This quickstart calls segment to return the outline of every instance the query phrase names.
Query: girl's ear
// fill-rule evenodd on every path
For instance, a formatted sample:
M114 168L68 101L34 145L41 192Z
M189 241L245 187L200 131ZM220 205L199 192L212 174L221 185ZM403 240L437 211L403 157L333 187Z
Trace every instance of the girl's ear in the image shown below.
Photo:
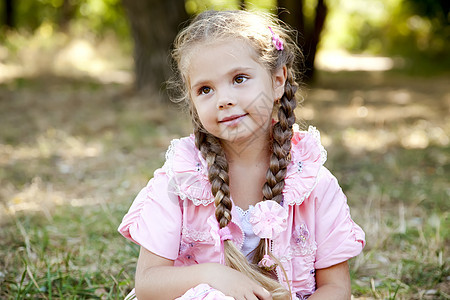
M287 77L287 69L286 65L284 65L274 72L272 76L274 88L275 101L278 101L283 95L285 91L285 84Z

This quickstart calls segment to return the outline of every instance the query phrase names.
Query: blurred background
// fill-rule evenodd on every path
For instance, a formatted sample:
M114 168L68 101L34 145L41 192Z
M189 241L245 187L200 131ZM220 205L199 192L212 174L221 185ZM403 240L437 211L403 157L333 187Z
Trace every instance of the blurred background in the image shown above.
M164 154L172 139L191 134L191 125L186 113L167 99L164 82L171 76L169 52L173 39L189 18L206 9L238 9L261 10L276 14L298 32L297 40L305 55L305 85L299 93L301 104L297 110L300 126L315 125L321 132L322 143L328 151L327 167L335 174L347 195L353 218L366 232L367 245L363 253L350 261L353 299L450 299L449 242L450 174L450 54L450 2L445 0L280 0L230 1L208 0L45 0L25 1L1 0L0 8L0 299L123 299L132 287L138 249L119 235L116 229L136 194L164 161Z

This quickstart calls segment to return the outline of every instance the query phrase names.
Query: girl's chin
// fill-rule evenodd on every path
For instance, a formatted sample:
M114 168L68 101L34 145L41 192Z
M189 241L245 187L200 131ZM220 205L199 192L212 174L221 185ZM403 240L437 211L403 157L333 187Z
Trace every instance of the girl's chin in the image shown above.
M260 132L251 132L247 129L241 129L238 131L232 131L227 134L222 133L218 138L221 139L222 143L226 145L228 148L232 148L238 151L244 151L247 147L254 146L254 142L261 137L262 133Z
M235 123L229 123L232 125L225 124L221 126L215 128L209 132L222 141L222 143L237 148L241 148L247 146L245 145L250 145L263 136L267 136L270 135L270 130L271 122L267 122L267 125L260 126L251 122L245 122L239 121Z

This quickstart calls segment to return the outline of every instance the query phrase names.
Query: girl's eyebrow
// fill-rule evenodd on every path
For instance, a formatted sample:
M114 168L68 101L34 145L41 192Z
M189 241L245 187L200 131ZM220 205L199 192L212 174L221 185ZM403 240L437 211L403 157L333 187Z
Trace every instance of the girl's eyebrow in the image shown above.
M236 74L249 72L255 69L251 67L235 67L227 72L225 75L226 76L230 76ZM198 87L208 84L211 80L209 79L204 79L206 80L201 79L193 84L191 87L192 90Z
M211 81L209 80L201 80L195 83L196 84L191 85L190 89L193 90L194 90L198 87L201 87L208 84Z

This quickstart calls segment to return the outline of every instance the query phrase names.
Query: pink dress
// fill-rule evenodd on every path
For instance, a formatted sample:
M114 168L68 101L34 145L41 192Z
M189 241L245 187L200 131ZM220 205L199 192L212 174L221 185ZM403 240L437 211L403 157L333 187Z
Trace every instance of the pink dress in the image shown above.
M326 152L320 142L320 134L313 126L306 132L300 132L295 128L292 142L291 159L285 179L282 207L285 211L283 225L272 238L272 253L282 264L286 277L280 267L275 268L279 281L286 287L291 286L293 299L303 299L314 293L316 287L315 270L329 267L347 260L359 254L365 245L365 236L363 230L352 220L346 198L336 179L323 165L326 160ZM137 196L119 227L119 232L128 239L158 255L174 261L174 266L183 266L208 262L220 263L223 259L223 253L217 242L217 235L213 233L212 225L207 220L215 213L214 200L207 174L207 164L195 146L193 135L173 141L166 155L166 161L163 167L155 171L154 176ZM232 205L232 220L228 226L234 243L241 250L244 240L244 234L236 206ZM210 298L205 298L209 293L203 293L209 286L202 285L188 291L180 299L229 299L219 292L214 290ZM256 222L252 228L262 231ZM255 215L253 220L261 220L260 215Z

